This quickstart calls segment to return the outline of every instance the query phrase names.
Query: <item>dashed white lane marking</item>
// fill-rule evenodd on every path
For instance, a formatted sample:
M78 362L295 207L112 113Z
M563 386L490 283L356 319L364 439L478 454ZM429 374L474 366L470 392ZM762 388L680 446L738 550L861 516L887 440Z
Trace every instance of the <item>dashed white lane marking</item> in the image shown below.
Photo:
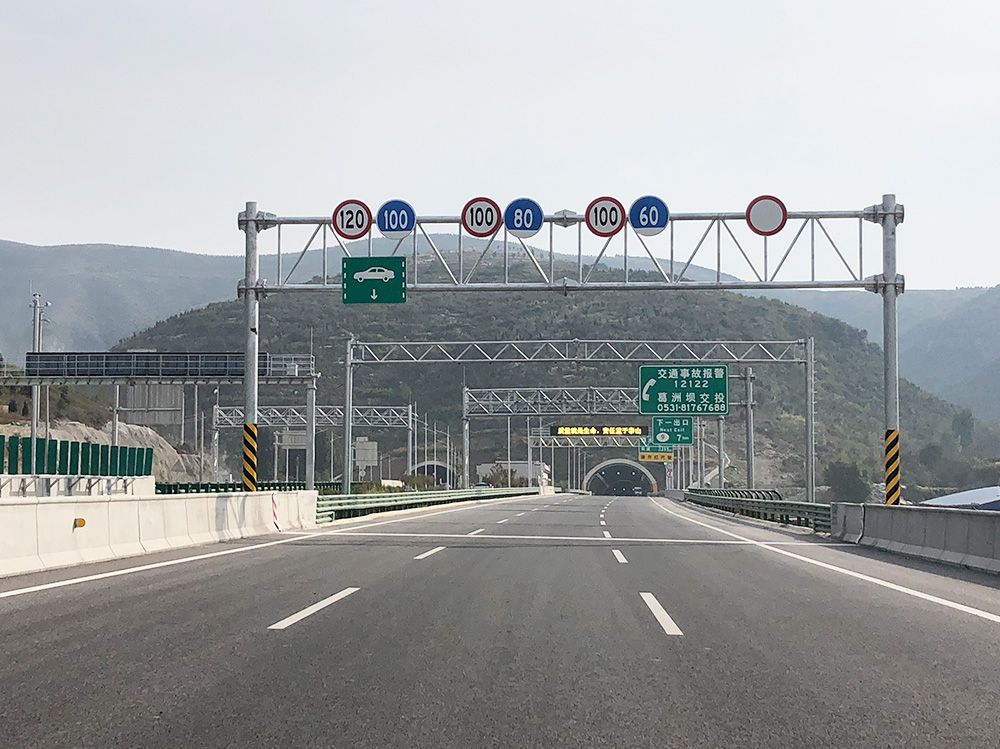
M539 508L535 507L537 508L533 508L529 511L533 512L538 510Z
M509 518L507 518L497 521L497 524L501 524L506 523L509 521Z
M268 630L282 630L321 610L334 603L343 599L360 590L358 587L348 587L337 593L307 607L296 613L269 626Z
M605 530L603 532L605 538L610 538L612 537L609 531Z
M605 520L601 519L603 520L600 520L600 524L601 526L605 526L606 524Z
M612 549L613 554L618 562L621 564L627 564L628 560L624 556L620 550L616 549Z
M879 586L982 618L995 623L1000 623L1000 615L989 612L893 583L886 580L806 557L777 547L778 543L756 541L713 525L671 510L650 498L655 505L666 512L679 518L718 532L754 546L815 566L874 584Z
M678 545L740 546L755 546L760 542L725 539L692 539L676 538L624 537L618 536L614 540L620 543L644 543ZM554 535L506 534L488 534L475 531L476 539L491 539L507 541L536 540L596 542L605 543L608 537ZM336 536L361 537L392 537L434 539L468 539L471 534L446 533L392 532L343 532ZM842 547L846 545L841 542L783 541L767 543L773 546L799 546L810 547L827 546Z
M640 592L640 596L650 610L654 617L668 636L681 636L684 634L651 592Z
M420 554L414 557L414 560L421 560L426 558L445 549L445 546L439 546Z
M520 517L526 514L525 512L521 512L516 514L516 517Z
M347 526L344 530L339 528L301 533L297 532L277 540L188 556L56 581L0 592L0 599L12 597L116 577L193 562L243 553L310 539L341 534L348 530L359 530L402 522L409 522L480 507L484 504L489 505L529 501L537 498L531 496L492 500L426 513L421 513L358 525Z
M486 530L484 528L480 528L480 529L475 530L465 535L470 536L474 536L482 533Z

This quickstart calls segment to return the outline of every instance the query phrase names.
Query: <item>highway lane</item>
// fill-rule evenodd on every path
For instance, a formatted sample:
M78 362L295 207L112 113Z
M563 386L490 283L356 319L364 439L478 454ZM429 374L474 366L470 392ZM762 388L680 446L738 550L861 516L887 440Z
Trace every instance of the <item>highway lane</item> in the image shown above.
M365 517L324 535L299 535L275 546L0 600L0 645L9 656L0 667L0 745L63 746L875 746L993 746L999 722L993 706L1000 681L1000 624L804 561L812 559L992 613L1000 613L996 581L922 563L918 568L850 548L815 544L810 535L732 519L664 499L559 496L476 505L449 512L427 511L385 522ZM340 595L337 599L276 631L267 628ZM3 581L0 592L31 584L38 576Z

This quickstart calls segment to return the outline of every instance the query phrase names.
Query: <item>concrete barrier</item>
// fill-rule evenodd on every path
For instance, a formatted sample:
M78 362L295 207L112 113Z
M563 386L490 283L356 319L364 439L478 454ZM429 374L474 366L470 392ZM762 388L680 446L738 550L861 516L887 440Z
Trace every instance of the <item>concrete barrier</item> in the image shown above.
M891 506L870 504L862 506L841 505L845 508L861 507L863 532L858 539L846 530L848 521L845 515L842 539L896 553L994 572L1000 572L1000 512L917 506Z
M831 537L852 543L858 543L863 533L865 505L861 504L837 503L831 503Z
M283 530L315 527L317 492L292 491L253 493L156 495L136 496L123 494L107 496L24 496L0 498L0 576L4 576L211 542L249 537L273 532L272 499L276 504ZM85 521L82 525L73 523L78 517Z

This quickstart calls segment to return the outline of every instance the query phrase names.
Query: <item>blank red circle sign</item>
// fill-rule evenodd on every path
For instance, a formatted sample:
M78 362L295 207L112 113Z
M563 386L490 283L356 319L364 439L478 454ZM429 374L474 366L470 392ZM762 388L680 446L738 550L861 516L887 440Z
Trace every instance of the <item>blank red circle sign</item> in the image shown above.
M776 234L782 230L786 224L788 215L787 210L783 202L776 197L769 195L763 195L753 199L748 205L745 215L749 228L758 235L769 236Z

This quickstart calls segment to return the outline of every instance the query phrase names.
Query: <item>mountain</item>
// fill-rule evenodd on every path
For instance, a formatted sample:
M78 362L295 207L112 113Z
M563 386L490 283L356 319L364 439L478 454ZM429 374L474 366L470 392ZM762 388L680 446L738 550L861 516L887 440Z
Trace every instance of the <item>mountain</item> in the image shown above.
M996 324L1000 317L1000 287L993 287L955 307L944 315L926 320L910 330L900 349L901 368L912 373L915 380L934 392L945 394L948 399L972 410L978 418L1000 421L1000 400L996 397L1000 389L1000 327Z
M261 350L279 353L308 351L312 336L320 370L319 401L341 403L344 340L353 333L363 340L420 340L600 338L788 340L815 335L817 355L817 444L820 473L833 460L857 461L872 478L880 474L882 427L881 352L861 332L841 322L777 301L725 292L688 292L682 295L635 291L628 293L571 293L567 296L540 293L416 294L403 306L344 306L336 295L277 295L265 300L261 309ZM404 403L416 399L421 410L457 426L463 378L471 387L534 385L634 385L635 365L467 365L463 366L396 364L361 368L355 376L357 403ZM983 458L1000 455L1000 436L980 423L963 424L957 409L907 382L902 382L901 395L906 481L916 483L934 483L932 465L944 460L966 467L956 482L969 481L975 470L993 470ZM757 367L758 431L784 459L782 469L787 480L801 480L803 456L803 374L800 366L764 365ZM121 346L174 350L239 350L243 340L241 309L235 302L226 302L178 315L124 341ZM503 425L477 421L474 427L473 462L493 459L503 441ZM302 402L305 394L286 391L261 394L262 402ZM241 400L235 389L224 396L234 403ZM731 429L739 430L739 416Z
M93 244L40 246L0 240L0 267L7 271L0 275L0 318L8 322L0 328L0 349L12 363L23 363L23 354L30 349L31 334L30 291L39 291L52 306L46 309L43 347L51 351L82 350L106 350L124 337L168 317L213 302L235 298L237 284L244 274L243 255L217 256L148 247ZM307 279L322 274L322 251L312 249L303 256L292 279ZM260 275L274 285L277 278L277 255L265 253L260 257ZM467 272L485 247L484 240L465 237ZM430 234L440 251L453 256L457 251L457 235ZM339 273L341 250L332 240L327 259L330 274ZM397 243L376 237L373 241L373 254L390 254ZM286 251L282 258L282 276L287 276L300 253ZM710 278L713 272L692 265L687 276L696 279ZM428 257L433 250L422 236L417 245L418 256ZM367 253L365 242L347 244L353 255ZM556 253L556 257L565 267L575 266L575 257ZM547 253L537 247L532 250L547 269ZM512 258L526 258L519 245L511 245ZM620 267L621 259L608 258L604 265ZM653 267L648 260L635 267ZM588 255L583 262L592 264L594 257Z
M882 303L879 295L866 291L834 290L829 291L813 290L771 290L762 292L749 292L755 295L781 300L843 321L852 326L865 331L872 342L881 343L882 327ZM902 344L906 344L911 331L927 322L948 315L955 309L987 292L984 288L960 288L947 290L908 290L897 300L898 330Z

